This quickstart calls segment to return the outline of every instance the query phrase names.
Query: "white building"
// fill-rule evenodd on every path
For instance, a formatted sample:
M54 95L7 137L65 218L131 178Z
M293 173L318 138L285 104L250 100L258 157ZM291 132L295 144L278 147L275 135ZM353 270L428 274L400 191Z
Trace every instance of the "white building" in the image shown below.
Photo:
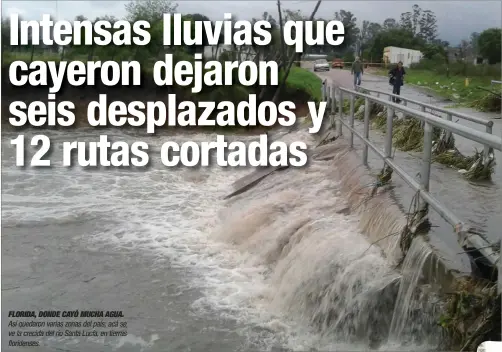
M404 48L394 47L384 47L383 59L384 63L389 64L396 64L401 61L404 67L409 67L411 64L420 62L423 56L421 52L417 50L408 49Z

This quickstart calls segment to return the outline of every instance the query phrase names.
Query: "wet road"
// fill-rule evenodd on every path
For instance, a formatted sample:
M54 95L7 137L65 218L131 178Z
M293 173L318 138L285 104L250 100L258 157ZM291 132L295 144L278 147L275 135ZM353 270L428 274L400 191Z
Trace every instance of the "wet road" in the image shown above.
M468 181L457 171L440 164L433 164L431 170L431 177L430 190L433 195L462 220L485 233L488 241L495 241L499 239L502 222L500 215L502 211L502 153L495 150L495 157L498 162L492 182L474 183ZM431 219L435 227L430 235L431 244L443 254L447 261L459 270L469 270L467 259L461 252L452 229L438 214L431 213ZM453 103L442 98L435 97L423 88L404 84L401 92L401 96L443 108ZM417 175L421 168L421 153L413 153L396 151L395 158L396 162L411 175ZM328 72L316 73L323 79L349 89L353 88L353 77L348 70L333 69ZM458 112L494 121L493 134L502 135L502 122L499 114L483 113L467 108L450 109L453 112ZM362 78L361 87L392 93L386 77L364 74ZM398 177L393 177L396 187L395 194L403 208L407 210L411 201L413 194L409 187ZM472 155L475 149L482 150L483 146L459 136L455 135L455 143L457 148L466 155ZM370 152L370 167L378 171L382 166L382 161ZM480 131L485 131L485 126L467 121L455 119L452 120ZM383 134L378 131L371 131L370 138L383 148ZM407 104L409 108L419 109L416 104ZM362 145L358 140L356 144ZM359 153L362 148L357 148Z

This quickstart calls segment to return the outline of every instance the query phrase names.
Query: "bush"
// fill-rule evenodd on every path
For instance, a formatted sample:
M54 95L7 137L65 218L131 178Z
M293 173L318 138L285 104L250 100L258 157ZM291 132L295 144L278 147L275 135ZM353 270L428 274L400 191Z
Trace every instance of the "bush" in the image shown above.
M285 93L290 97L309 100L319 102L322 97L321 89L322 91L322 80L311 71L297 67L292 67L287 79ZM279 76L281 81L284 73L282 71Z
M344 55L343 60L345 62L349 62L351 63L355 61L355 57L353 53L348 53Z
M490 77L494 79L499 79L501 75L501 65L489 65L485 64L477 65L470 63L458 61L447 64L443 59L435 56L431 59L422 59L419 63L411 65L410 69L428 70L441 75L446 75L448 68L450 76L457 76L459 75L469 77Z

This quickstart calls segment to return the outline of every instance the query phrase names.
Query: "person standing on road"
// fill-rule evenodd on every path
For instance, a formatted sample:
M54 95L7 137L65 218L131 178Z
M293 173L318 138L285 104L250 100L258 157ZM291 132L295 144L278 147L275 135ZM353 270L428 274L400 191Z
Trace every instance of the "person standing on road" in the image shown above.
M358 56L352 64L351 74L355 75L354 76L354 89L357 89L357 86L360 86L361 82L361 77L363 73L363 65Z
M392 93L396 95L400 95L400 92L401 86L405 85L404 84L404 76L406 73L403 66L403 64L400 60L396 67L392 68L389 72L390 79L389 82L393 87L393 91ZM398 98L392 97L392 101L396 103L400 103L402 101Z

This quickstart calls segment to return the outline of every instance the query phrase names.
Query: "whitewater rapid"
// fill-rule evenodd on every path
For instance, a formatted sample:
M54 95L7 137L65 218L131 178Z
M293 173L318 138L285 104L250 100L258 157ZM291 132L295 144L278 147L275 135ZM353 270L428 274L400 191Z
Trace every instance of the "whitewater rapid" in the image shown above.
M62 244L44 242L43 237L36 238L44 244L36 246L36 253L22 253L19 246L37 231L42 237L46 228L51 233L60 227L65 229L59 240L74 239L64 250L80 249L73 259L75 264L62 270L85 275L85 265L79 265L78 253L91 251L95 256L114 256L118 253L127 253L124 258L152 258L141 273L148 282L149 269L153 274L150 283L142 287L124 286L126 290L145 292L163 290L164 285L174 285L180 296L187 295L189 313L183 307L176 314L178 320L189 314L205 319L232 321L223 328L240 335L239 346L264 350L279 348L295 350L362 350L374 347L387 350L403 348L394 342L382 346L391 327L392 312L397 295L399 275L385 259L380 249L359 232L359 216L346 214L347 202L342 196L339 182L330 172L335 166L332 161L311 161L307 167L290 169L271 175L254 188L227 201L222 200L230 191L230 183L249 173L252 169L211 167L201 168L165 168L158 157L161 145L168 140L182 143L189 140L197 142L214 140L214 135L196 134L147 136L107 130L110 139L131 142L141 140L149 144L152 161L147 169L62 167L60 145L65 141L94 141L100 137L90 130L75 132L47 132L56 147L51 156L53 168L16 168L13 149L9 141L18 135L4 131L2 142L2 227L7 236L7 259L22 258L19 265L30 261L30 255L42 257L47 264L60 254ZM171 345L145 327L108 345L119 350L135 339L141 341L142 351L164 351ZM142 301L139 295L129 302L131 309L142 312L142 305L149 308L149 315L141 319L169 319L155 304L178 309L160 292L157 302ZM280 138L285 142L304 141L312 146L315 142L309 133L301 131L287 134ZM194 331L172 330L181 339L205 338ZM177 272L171 284L155 278L153 273ZM90 281L96 297L109 293ZM79 306L78 297L53 304ZM137 280L121 270L117 275L124 282ZM256 140L257 136L233 136L234 140ZM71 232L84 224L86 229L78 236ZM23 292L14 293L11 302L23 298ZM46 300L31 303L45 309ZM106 273L110 278L115 275L111 265ZM58 341L80 346L80 341ZM11 282L17 282L14 267ZM187 289L195 290L196 294L188 295ZM93 301L91 297L87 302L92 307ZM200 346L190 350L205 350ZM211 346L218 348L218 340Z

